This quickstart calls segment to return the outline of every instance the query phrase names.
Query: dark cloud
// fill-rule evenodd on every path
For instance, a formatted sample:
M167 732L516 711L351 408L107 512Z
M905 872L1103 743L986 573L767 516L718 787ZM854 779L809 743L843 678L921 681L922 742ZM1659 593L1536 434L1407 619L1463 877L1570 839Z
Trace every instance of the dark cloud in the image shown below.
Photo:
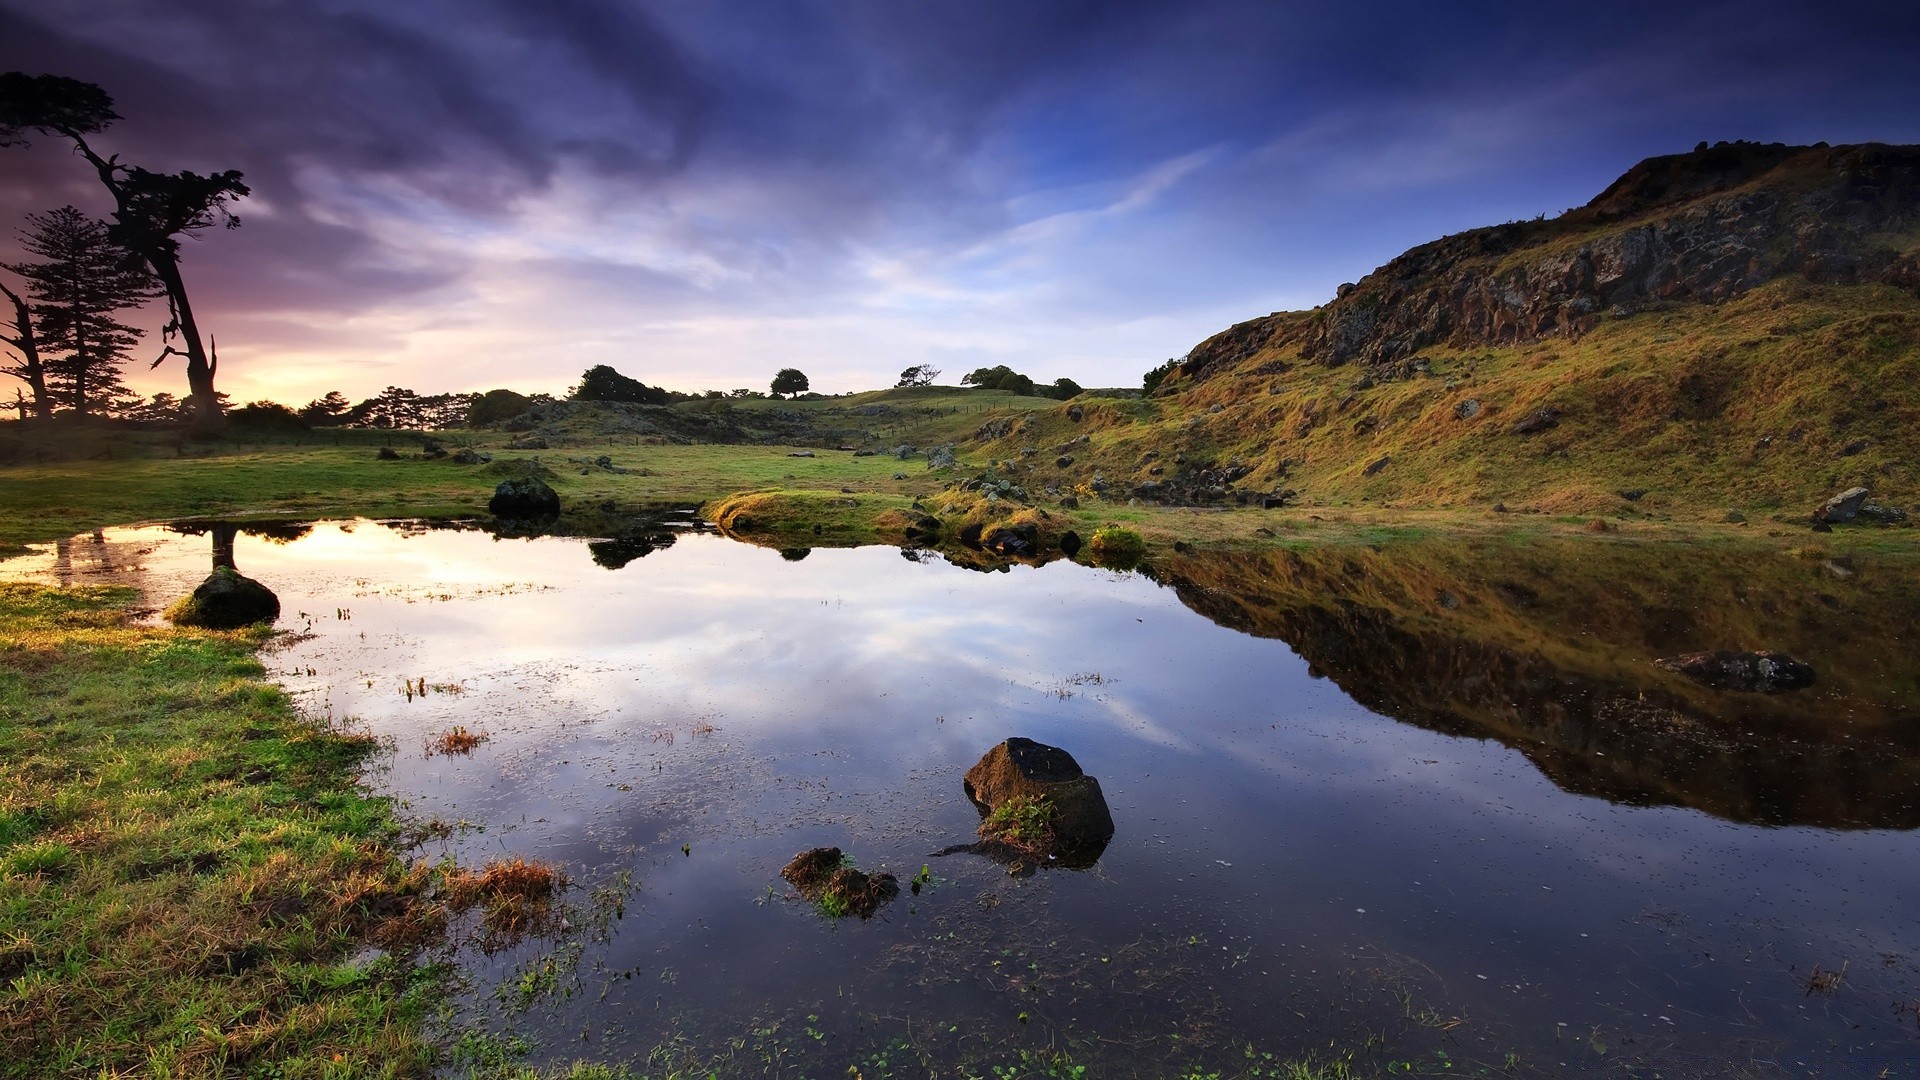
M995 323L995 356L1018 356L1006 326L1047 342L1050 327L1165 311L1165 335L1199 334L1222 310L1308 300L1435 233L1580 203L1637 158L1713 138L1920 140L1920 19L1908 4L1459 3L1051 0L986 5L974 0L780 0L690 4L620 0L0 0L0 69L59 72L103 84L127 117L102 142L152 168L244 169L256 192L244 228L189 251L188 270L211 310L247 313L261 344L312 351L316 326L413 307L423 326L543 294L576 298L582 340L622 338L618 318L804 318L811 310L853 323L873 304L939 311L953 340L968 316ZM59 147L0 153L0 245L24 212L70 201L100 211L99 195ZM887 324L844 334L863 362L897 370ZM406 333L387 324L351 340L351 349L403 351ZM1142 342L1149 361L1192 342Z

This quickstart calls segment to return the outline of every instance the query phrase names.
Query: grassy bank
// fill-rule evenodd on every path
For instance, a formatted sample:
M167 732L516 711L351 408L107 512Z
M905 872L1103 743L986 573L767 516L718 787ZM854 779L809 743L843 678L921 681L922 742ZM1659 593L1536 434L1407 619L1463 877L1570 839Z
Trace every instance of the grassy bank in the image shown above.
M0 1075L27 1077L240 1075L268 1063L279 1077L402 1076L425 1073L431 1056L421 1032L435 994L407 963L352 957L373 927L425 883L395 857L390 809L355 786L357 768L371 741L325 731L298 717L285 695L265 682L253 652L261 637L136 626L127 621L132 591L0 584L0 1046Z

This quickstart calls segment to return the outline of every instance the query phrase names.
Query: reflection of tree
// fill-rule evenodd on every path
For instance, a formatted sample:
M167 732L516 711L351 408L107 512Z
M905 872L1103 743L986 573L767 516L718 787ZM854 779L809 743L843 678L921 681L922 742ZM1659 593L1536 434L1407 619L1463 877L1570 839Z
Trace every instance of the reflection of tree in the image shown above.
M799 548L785 548L779 549L779 555L784 561L795 562L802 561L812 553L812 548L797 547Z
M633 536L593 541L588 543L589 554L596 564L610 570L618 570L635 560L672 545L676 538L675 533L663 531Z

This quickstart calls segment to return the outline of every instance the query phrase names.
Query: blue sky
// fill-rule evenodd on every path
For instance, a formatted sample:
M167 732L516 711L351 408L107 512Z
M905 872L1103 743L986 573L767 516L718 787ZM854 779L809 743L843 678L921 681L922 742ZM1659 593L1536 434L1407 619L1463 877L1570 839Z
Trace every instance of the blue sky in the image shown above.
M1235 0L1176 3L616 2L609 0L0 0L0 68L74 75L106 86L125 118L101 143L153 168L242 169L256 188L240 229L190 247L188 278L220 343L226 390L298 403L331 388L361 397L393 382L427 392L505 387L559 391L595 362L677 389L764 387L774 369L797 365L825 392L887 385L908 364L935 363L952 379L976 366L1005 363L1038 378L1121 386L1227 324L1276 309L1311 307L1407 247L1458 230L1583 204L1635 161L1709 140L1920 142L1920 16L1907 4L1257 3ZM0 154L0 229L65 201L102 211L94 183L53 142ZM178 391L166 368L136 384Z

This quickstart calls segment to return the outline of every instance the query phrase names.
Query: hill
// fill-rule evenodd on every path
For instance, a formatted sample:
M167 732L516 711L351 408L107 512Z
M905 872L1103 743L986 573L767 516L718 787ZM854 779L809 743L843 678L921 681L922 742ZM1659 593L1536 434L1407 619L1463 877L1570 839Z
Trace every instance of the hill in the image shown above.
M977 448L1032 465L1028 487L1098 485L1146 502L1205 502L1289 492L1304 505L1494 506L1568 513L1610 512L1721 516L1729 509L1800 516L1838 488L1866 485L1879 501L1905 505L1915 499L1920 431L1920 147L1730 144L1641 162L1586 205L1558 217L1472 230L1411 249L1312 311L1275 313L1230 327L1195 346L1148 401L1100 403L1031 413L1005 431L983 431ZM1051 450L1086 435L1075 450Z

